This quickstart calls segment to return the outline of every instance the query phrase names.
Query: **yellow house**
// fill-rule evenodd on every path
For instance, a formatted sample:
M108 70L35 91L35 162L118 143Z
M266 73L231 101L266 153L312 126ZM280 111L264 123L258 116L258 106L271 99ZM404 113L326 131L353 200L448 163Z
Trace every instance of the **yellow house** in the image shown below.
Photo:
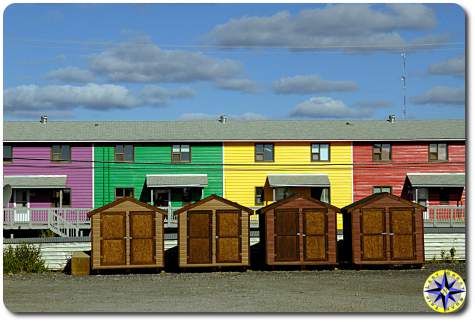
M224 197L248 207L261 207L281 199L294 192L306 194L341 208L353 202L352 161L352 147L351 142L287 142L232 142L224 143ZM338 229L342 229L341 214L338 218Z

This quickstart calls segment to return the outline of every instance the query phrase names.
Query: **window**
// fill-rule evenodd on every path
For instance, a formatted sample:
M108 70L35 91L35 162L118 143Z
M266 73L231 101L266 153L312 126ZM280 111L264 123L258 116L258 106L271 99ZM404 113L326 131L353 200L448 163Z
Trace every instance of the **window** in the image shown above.
M132 145L116 145L115 150L115 161L126 162L133 162L134 160L134 146Z
M291 195L291 191L286 187L281 187L277 188L274 188L274 201L278 201L286 198Z
M134 188L116 188L115 191L115 199L121 198L124 197L134 197Z
M326 203L330 203L330 189L327 187L311 187L310 191L311 193L311 197L315 199L319 200Z
M62 206L65 207L71 207L71 189L64 189L63 191L62 202Z
M330 157L329 152L329 144L312 144L311 147L311 161L329 161Z
M255 187L255 205L263 205L264 203L264 188L262 187Z
M61 162L70 162L71 160L71 149L70 145L53 145L51 149L51 159L52 161Z
M439 200L441 205L448 205L449 203L450 198L450 194L448 189L441 188L440 191Z
M390 161L391 159L391 144L387 144L377 143L373 145L373 160L376 161Z
M415 202L425 207L427 206L428 196L428 189L426 188L415 188Z
M3 148L3 161L6 162L11 162L13 161L12 150L12 146L10 145L4 145Z
M273 162L274 160L274 144L256 144L255 147L255 161L258 162Z
M53 190L52 193L52 206L56 208L65 207L71 207L71 189L64 189L60 190Z
M447 144L443 143L438 143L440 144L430 144L429 147L429 161L447 161L448 159L448 153Z
M174 144L172 147L172 152L171 156L172 162L191 162L191 152L190 145L186 144Z
M392 187L388 186L377 186L373 187L373 194L380 193L384 193L382 192L388 193L392 193Z

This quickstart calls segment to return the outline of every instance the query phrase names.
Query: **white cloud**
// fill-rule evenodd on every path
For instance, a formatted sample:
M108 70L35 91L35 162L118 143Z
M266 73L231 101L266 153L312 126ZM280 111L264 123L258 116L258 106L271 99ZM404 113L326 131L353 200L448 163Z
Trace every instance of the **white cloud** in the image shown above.
M392 106L390 105L392 104L388 101L384 100L359 100L361 101L357 101L352 104L353 107L364 108L373 108L375 109L380 108L384 108Z
M184 113L178 118L181 120L218 120L219 116L218 114L196 113ZM257 113L251 112L245 112L245 113L233 115L228 115L229 120L262 120L269 119L265 116Z
M113 48L104 51L91 57L90 67L93 72L111 81L143 83L186 83L198 81L209 81L214 82L225 79L233 79L237 77L242 73L243 69L241 65L238 61L227 59L218 59L196 52L177 50L163 50L150 41L146 39L139 41L134 41L123 43Z
M459 76L463 77L465 74L465 59L464 55L459 57L454 57L442 62L436 63L429 65L428 70L429 74L442 75L446 75Z
M174 99L189 98L195 96L195 91L189 88L169 89L153 85L149 85L144 87L140 92L140 96L142 100L144 105L159 106L168 104L169 100Z
M426 42L430 40L436 46L447 40L445 35L428 38L405 40L399 32L408 30L415 31L425 31L434 27L437 23L435 13L429 7L419 4L392 4L379 9L372 5L360 4L339 4L335 5L327 5L322 8L303 10L294 15L286 11L279 12L271 16L248 16L232 19L225 23L217 26L207 35L206 40L221 46L240 47L277 46L292 48L341 48L352 51L359 50L399 50L403 48L420 48L422 40Z
M327 97L313 97L299 104L290 112L290 116L300 117L323 118L349 118L353 117L355 118L371 116L373 113L373 109L357 109L349 107L342 101Z
M256 85L254 81L247 79L242 79L237 78L235 79L222 79L217 81L216 83L217 87L222 89L239 91L245 93L255 93L256 91Z
M444 86L436 86L423 94L416 96L411 99L413 103L421 105L465 105L465 88L455 88Z
M292 77L282 78L273 83L273 88L276 93L281 94L311 94L327 92L332 92L353 91L357 89L356 83L349 81L339 81L325 80L316 75L300 75Z
M93 110L128 109L146 106L162 106L167 104L170 99L175 99L189 97L195 94L189 89L166 89L153 86L144 88L139 95L135 94L125 87L117 85L107 84L97 84L91 83L82 86L60 85L39 86L35 85L23 85L6 89L4 93L4 108L6 113L18 115L32 113L36 111L60 111L64 112L79 108L84 108Z
M58 80L62 82L79 83L88 83L94 81L95 76L91 71L82 69L76 67L68 66L70 67L60 68L52 71L47 74L48 79Z

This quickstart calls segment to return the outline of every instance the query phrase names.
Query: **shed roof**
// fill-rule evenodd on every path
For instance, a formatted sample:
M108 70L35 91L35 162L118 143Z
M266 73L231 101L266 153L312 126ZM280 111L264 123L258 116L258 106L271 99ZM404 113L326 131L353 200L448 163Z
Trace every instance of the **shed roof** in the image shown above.
M211 195L203 199L191 204L185 206L175 211L174 214L177 215L183 212L190 210L211 200L218 200L224 203L239 209L241 209L251 214L254 212L252 209L246 207L234 202L214 194Z
M465 140L465 120L403 120L393 123L377 120L359 120L355 121L337 120L271 120L241 121L229 120L224 124L217 121L205 120L193 121L49 121L45 123L26 121L5 121L3 130L5 142L174 142L212 142L235 141L293 141L298 140L321 141L379 141L383 140L400 141L425 140Z
M158 175L155 174L151 175L146 175L146 182L148 187L206 187L208 184L208 179L206 174L174 174Z
M57 188L61 189L66 187L67 175L20 175L16 176L4 176L4 185L9 185L13 188L52 188L50 189Z
M465 187L465 173L411 173L407 175L412 187L460 187Z
M269 186L274 187L330 187L330 182L328 176L324 174L276 174L272 175L268 175Z
M397 196L386 192L382 192L380 193L376 193L359 200L351 204L346 206L341 209L344 212L352 210L352 209L361 207L367 204L372 202L386 197L389 198L393 199L412 207L416 207L420 208L425 209L425 207L407 200L403 198Z
M97 213L99 213L106 210L116 206L127 201L132 202L136 204L145 208L147 208L155 212L158 212L164 215L167 215L167 211L158 208L143 202L131 197L122 197L110 203L99 208L97 208L89 212L88 212L87 216L90 217Z
M266 212L279 206L287 203L296 199L304 199L318 204L326 208L331 208L337 212L341 212L340 208L313 198L300 194L296 193L298 194L293 194L288 197L273 203L267 206L261 208L257 210L257 213L260 214Z

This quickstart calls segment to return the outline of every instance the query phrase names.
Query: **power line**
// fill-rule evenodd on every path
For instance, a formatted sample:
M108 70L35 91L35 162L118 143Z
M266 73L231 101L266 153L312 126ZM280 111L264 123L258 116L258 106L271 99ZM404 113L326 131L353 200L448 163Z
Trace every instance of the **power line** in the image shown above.
M278 49L295 50L339 49L369 49L396 50L407 49L405 50L415 49L447 47L465 47L465 42L448 42L444 43L432 42L412 44L402 45L384 45L355 42L351 44L342 45L338 44L332 45L305 45L300 46L294 45L289 46L281 45L255 45L251 44L243 45L205 44L158 44L151 42L132 41L127 43L133 44L134 47L155 45L160 48L176 48L199 49ZM104 41L60 40L39 39L12 37L6 37L7 40L19 41L39 44L38 46L46 46L50 44L68 45L68 49L72 45L78 45L88 47L109 47L119 45L128 42Z
M188 162L190 163L158 162L140 162L114 161L92 160L79 160L73 159L66 161L59 161L56 163L49 158L39 158L17 157L13 157L12 160L41 161L53 162L54 165L49 164L48 167L56 167L62 165L69 167L71 163L95 163L104 164L127 165L166 165L175 167L214 166L256 166L260 167L271 166L281 166L285 167L290 166L309 167L324 166L322 167L339 165L340 166L350 166L375 165L379 166L396 165L401 165L434 164L433 162L425 161L416 161L412 162L408 161L381 161L370 163L360 163L356 162L344 163L331 163L327 161L323 161L310 163L274 163L270 162L240 163L227 163L221 162L197 163ZM445 163L443 165L458 164L465 164L465 161L453 161ZM11 166L15 164L10 164L7 166Z

